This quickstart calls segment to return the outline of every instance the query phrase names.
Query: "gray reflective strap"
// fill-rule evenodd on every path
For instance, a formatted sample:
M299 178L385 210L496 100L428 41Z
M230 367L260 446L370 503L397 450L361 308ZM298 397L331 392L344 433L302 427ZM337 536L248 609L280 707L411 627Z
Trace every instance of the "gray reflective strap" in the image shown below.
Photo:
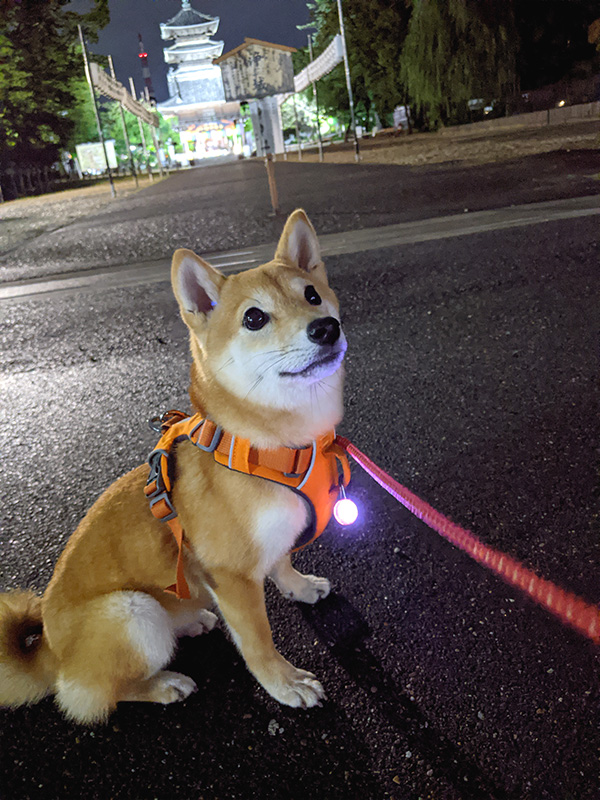
M234 450L235 440L236 438L233 434L231 437L230 449L229 450L228 465L229 469L232 469L233 454Z
M295 488L300 491L305 484L309 477L315 464L317 448L316 440L313 440L312 445L312 451L310 463L306 473L303 479L300 484Z

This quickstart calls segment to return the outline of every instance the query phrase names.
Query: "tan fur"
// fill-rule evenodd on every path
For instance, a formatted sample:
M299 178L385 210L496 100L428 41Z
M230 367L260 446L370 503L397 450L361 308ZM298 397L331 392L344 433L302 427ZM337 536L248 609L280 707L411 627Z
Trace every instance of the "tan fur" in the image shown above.
M172 702L186 698L196 687L191 679L165 670L174 651L178 634L196 635L212 628L216 617L206 610L215 601L252 673L273 697L290 706L311 706L320 702L324 691L313 675L295 668L275 650L266 612L263 583L269 573L285 596L312 603L329 592L327 579L301 575L290 566L289 551L308 520L304 501L284 487L228 470L188 442L177 448L177 469L173 498L190 547L185 550L185 569L193 600L180 602L162 590L174 580L177 551L168 526L153 519L143 492L149 467L141 466L119 479L98 499L69 540L42 600L29 593L0 594L0 703L12 706L35 701L53 691L64 714L84 724L104 720L119 701ZM190 396L193 404L233 434L250 439L255 446L304 445L336 425L341 417L343 369L338 363L327 375L317 364L314 381L297 373L306 361L309 372L319 360L306 335L307 324L321 316L338 316L337 300L328 285L312 226L302 211L295 212L287 222L273 262L226 279L190 251L178 250L173 258L172 281L183 319L190 329L192 364ZM271 318L261 331L250 332L242 325L245 309L263 306ZM302 292L311 283L322 298L322 305L309 305Z
M40 598L29 592L18 591L0 595L0 704L14 706L38 701L52 690L55 668L55 660L47 644L41 636L42 619Z

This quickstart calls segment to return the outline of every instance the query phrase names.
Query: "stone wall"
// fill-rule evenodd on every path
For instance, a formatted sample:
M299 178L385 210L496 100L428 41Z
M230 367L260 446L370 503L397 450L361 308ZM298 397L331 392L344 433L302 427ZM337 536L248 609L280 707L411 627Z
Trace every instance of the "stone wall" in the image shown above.
M533 127L566 122L573 120L600 119L600 101L570 106L557 107L542 111L519 114L507 117L502 117L451 127L454 132L462 129L466 132L495 129L507 127Z

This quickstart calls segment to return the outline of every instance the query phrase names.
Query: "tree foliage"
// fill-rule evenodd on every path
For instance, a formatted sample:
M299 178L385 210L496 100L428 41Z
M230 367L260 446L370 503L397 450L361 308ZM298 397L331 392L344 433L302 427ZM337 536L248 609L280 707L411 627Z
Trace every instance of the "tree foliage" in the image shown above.
M104 138L115 140L115 150L127 167L129 162L125 162L125 156L129 157L123 129L121 114L119 104L115 101L110 101L101 114ZM138 164L143 160L142 141L138 119L125 109L124 113L128 139L131 146L136 148L134 158ZM180 146L180 136L173 126L170 119L166 119L157 111L159 118L159 127L155 132L157 139L163 146L170 142L176 147ZM154 153L153 137L148 125L143 124L147 149ZM97 135L94 135L93 140L97 140Z
M350 72L356 110L360 121L367 127L372 120L372 112L376 111L381 118L390 115L394 107L405 100L405 91L399 75L400 56L403 42L407 31L410 12L404 0L344 0L343 8ZM312 22L310 27L316 29L314 37L316 55L324 49L339 30L339 20L336 0L316 0L308 3ZM330 114L341 111L345 122L349 119L349 105L343 65L339 65L325 78L319 81L319 93L325 108ZM306 54L303 60L308 61Z
M68 138L63 143L64 149L73 150L76 144L95 141L98 139L98 133L96 119L88 82L82 72L81 76L73 79L70 84L70 90L73 98L73 102L67 113L71 126Z
M588 42L588 28L598 16L598 0L434 0L343 0L351 75L359 119L365 120L373 107L384 122L397 104L409 103L423 127L469 120L468 100L482 99L510 110L519 88L532 89L554 82L573 71L579 61L593 59L595 39ZM311 17L310 29L314 30L315 54L321 53L339 29L336 0L312 0L307 3ZM347 119L348 105L343 69L340 65L319 83L319 95L326 110ZM300 67L307 63L308 57L304 51L296 57Z
M93 105L88 83L84 77L73 81L71 88L75 101L69 112L72 127L70 135L64 147L74 155L76 145L88 142L97 142L99 138ZM123 129L119 102L100 97L98 101L99 112L103 135L106 140L114 140L116 153L124 167L129 167L129 155ZM135 148L134 159L138 165L144 160L139 122L133 114L125 110L124 114L129 144ZM173 126L172 121L164 118L158 111L160 125L156 136L162 144L173 143L177 148L181 145L179 133ZM144 124L145 137L148 150L154 153L154 147L152 135L148 125Z
M468 121L468 101L477 98L488 100L508 97L513 93L515 77L516 38L511 4L485 0L413 0L413 9L408 32L402 53L400 76L414 105L427 115L430 125L434 127L450 120Z
M589 40L589 27L598 16L600 6L597 0L521 0L513 0L515 17L519 40L519 50L517 56L517 70L520 87L524 90L533 90L558 81L574 70L578 62L592 59L594 55L594 42Z
M87 36L93 40L97 39L97 32L109 22L108 0L95 0L89 13L81 15L68 9L69 0L1 0L2 30L0 34L0 164L8 162L49 163L56 159L59 148L65 145L71 134L74 123L69 113L76 102L76 84L82 73L82 59L78 41L77 24L81 24Z
M600 18L597 18L589 25L588 30L588 43L594 45L595 45L596 49L600 51Z

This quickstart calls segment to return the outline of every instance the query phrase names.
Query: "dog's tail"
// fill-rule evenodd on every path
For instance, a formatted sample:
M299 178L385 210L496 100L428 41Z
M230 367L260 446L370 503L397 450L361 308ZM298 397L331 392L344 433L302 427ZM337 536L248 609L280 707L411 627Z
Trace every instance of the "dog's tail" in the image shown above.
M41 598L28 591L16 591L0 594L0 705L16 707L20 705L34 703L38 701L52 690L56 679L56 669L55 660L43 632L41 608Z

